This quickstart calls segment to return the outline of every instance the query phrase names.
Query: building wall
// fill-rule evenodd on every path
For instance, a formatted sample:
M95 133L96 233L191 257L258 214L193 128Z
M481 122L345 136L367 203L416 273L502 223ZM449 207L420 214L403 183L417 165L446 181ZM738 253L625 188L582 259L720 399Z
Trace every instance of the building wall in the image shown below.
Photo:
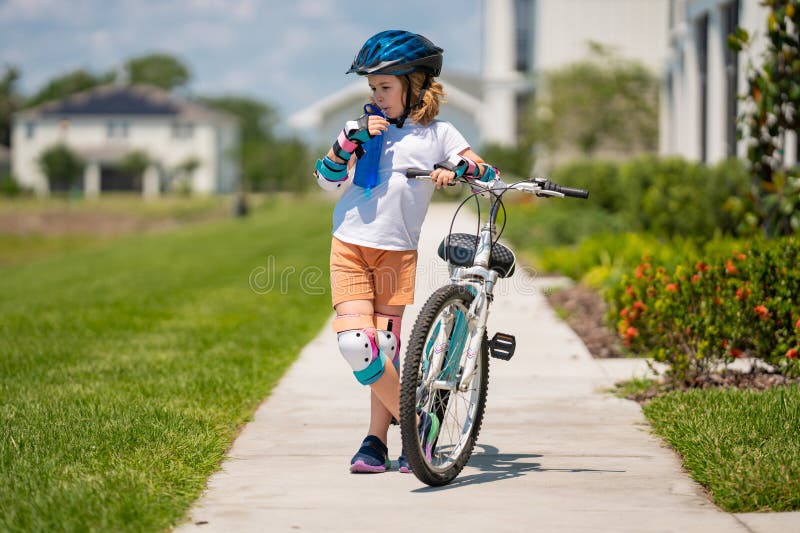
M48 191L47 181L38 164L39 155L50 146L61 142L90 160L98 158L102 163L107 156L118 160L122 154L138 150L143 151L160 164L166 172L193 157L201 163L193 175L193 191L203 193L210 193L230 189L237 171L235 164L231 160L223 164L219 161L237 142L236 134L230 131L232 126L223 127L224 134L218 135L216 125L193 122L191 135L184 138L177 138L174 133L174 118L133 116L95 117L81 117L68 120L44 117L29 118L24 116L16 118L12 135L12 172L23 186L31 187L42 194ZM127 137L109 137L109 122L129 124ZM28 135L29 124L33 124L33 136ZM218 143L223 143L225 148L218 148Z
M483 110L482 135L485 141L508 145L516 144L522 110L518 104L521 95L536 94L535 77L545 71L563 68L572 63L591 58L589 42L595 42L605 46L623 58L641 61L657 74L661 73L667 50L668 0L484 0L484 19Z
M679 155L693 160L714 163L731 156L745 157L746 147L735 139L736 117L741 111L741 104L735 96L746 92L747 65L751 61L756 61L765 48L764 31L768 10L756 0L672 0L670 4L669 51L662 90L662 111L660 129L660 152L665 155ZM727 47L727 36L732 30L731 13L737 13L738 26L745 28L751 36L752 48L748 53L733 54Z
M641 61L655 72L661 72L666 52L669 2L665 0L538 0L535 13L534 68L539 71L560 68L566 65L589 57L589 42L594 41L606 45L623 57Z

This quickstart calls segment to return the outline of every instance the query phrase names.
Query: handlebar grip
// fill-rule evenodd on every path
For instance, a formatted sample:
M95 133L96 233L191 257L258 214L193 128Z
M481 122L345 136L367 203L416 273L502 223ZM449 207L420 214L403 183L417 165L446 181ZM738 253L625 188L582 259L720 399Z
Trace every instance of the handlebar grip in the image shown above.
M548 180L544 182L543 189L554 191L562 194L567 197L570 197L586 199L589 195L589 191L585 190L568 187L559 185Z
M576 198L587 199L589 196L589 191L580 189L572 188L568 187L558 186L558 191L568 197L572 197Z
M431 170L427 170L416 168L410 168L406 170L406 178L417 178L421 176L429 176L432 171Z

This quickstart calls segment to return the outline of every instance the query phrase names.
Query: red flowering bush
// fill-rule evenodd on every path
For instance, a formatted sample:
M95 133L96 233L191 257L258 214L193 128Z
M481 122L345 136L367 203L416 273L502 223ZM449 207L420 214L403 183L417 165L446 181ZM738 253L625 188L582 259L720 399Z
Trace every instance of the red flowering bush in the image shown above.
M719 364L744 356L757 357L781 372L794 375L800 373L800 238L790 237L769 241L755 241L745 250L729 254L710 256L693 264L682 264L670 270L654 264L646 258L608 294L618 331L625 344L635 351L652 355L656 361L670 363L672 377L681 380L691 379L693 375L713 371Z

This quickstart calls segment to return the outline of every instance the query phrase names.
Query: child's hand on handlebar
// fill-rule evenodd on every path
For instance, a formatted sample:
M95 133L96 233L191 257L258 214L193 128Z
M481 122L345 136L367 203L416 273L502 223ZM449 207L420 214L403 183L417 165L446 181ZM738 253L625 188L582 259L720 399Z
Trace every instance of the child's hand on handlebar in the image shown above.
M431 181L436 184L436 189L449 185L454 183L456 175L453 171L442 168L437 168L432 171L430 175L431 177Z

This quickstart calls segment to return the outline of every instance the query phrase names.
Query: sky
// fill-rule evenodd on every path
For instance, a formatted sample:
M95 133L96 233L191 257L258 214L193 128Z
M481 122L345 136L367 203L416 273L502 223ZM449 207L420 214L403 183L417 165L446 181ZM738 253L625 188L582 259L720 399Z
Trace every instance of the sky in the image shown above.
M127 58L154 52L164 52L176 56L190 68L192 76L188 92L192 95L245 95L267 102L277 109L282 122L294 113L354 81L355 75L344 75L363 42L373 34L388 29L403 29L420 33L445 49L444 71L478 74L481 66L481 20L482 0L404 0L398 1L315 0L0 0L0 68L15 65L21 72L19 90L30 96L50 79L80 67L98 74L121 66Z

